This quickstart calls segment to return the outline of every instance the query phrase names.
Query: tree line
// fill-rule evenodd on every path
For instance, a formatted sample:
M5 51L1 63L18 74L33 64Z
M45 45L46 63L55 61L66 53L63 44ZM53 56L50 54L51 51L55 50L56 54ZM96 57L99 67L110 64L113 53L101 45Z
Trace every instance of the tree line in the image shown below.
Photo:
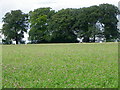
M120 39L120 33L118 28L117 27L118 20L117 17L120 13L119 9L115 6L111 4L101 4L98 6L96 5L88 7L78 8L72 8L62 9L58 11L56 11L50 8L51 7L41 8L35 9L34 11L30 11L30 12L26 14L24 13L20 10L13 10L10 12L6 13L4 17L3 18L3 23L2 32L6 38L2 41L6 43L11 43L14 39L16 42L17 45L19 41L20 42L22 43L22 38L24 38L24 32L27 32L29 28L29 40L33 43L73 43L78 42L77 39L78 38L83 38L83 42L95 42L95 38L97 37L101 37L106 39L106 41L112 41L118 39Z

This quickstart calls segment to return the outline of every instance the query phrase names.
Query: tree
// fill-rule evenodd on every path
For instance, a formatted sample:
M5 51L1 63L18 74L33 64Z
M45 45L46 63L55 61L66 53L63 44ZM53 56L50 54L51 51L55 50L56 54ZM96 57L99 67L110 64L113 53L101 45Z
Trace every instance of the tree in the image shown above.
M49 26L50 34L51 42L76 42L77 40L77 36L75 34L73 29L72 28L73 25L75 21L74 10L75 9L63 9L61 10L60 10L55 14L52 16Z
M98 12L99 10L98 6L90 6L92 7L82 8L77 9L76 13L78 14L74 17L76 17L76 21L74 25L73 26L73 27L76 31L78 37L81 38L79 37L84 37L83 41L85 42L89 42L90 40L89 39L90 37L94 38L94 43L95 41L95 36L98 32L99 31L97 27L96 28L96 24L99 18Z
M89 38L90 36L88 24L89 24L88 19L88 14L89 16L88 9L89 8L79 8L77 11L78 13L75 18L76 18L76 22L74 23L73 27L76 31L77 35L79 38L84 37L83 41L85 42L89 42Z
M88 30L90 35L88 36L92 38L93 38L93 42L95 42L96 34L97 36L100 32L101 34L100 28L97 27L97 23L99 22L99 6L95 5L93 6L91 6L86 9L88 9L88 13L89 13L87 18L88 20Z
M56 12L50 8L39 8L34 10L29 13L30 19L30 24L31 22L29 35L30 40L31 40L37 43L42 42L77 42L77 37L81 37L85 38L82 40L85 42L90 42L90 38L94 39L91 41L95 42L95 38L98 37L105 37L107 41L118 38L120 34L119 33L117 27L117 23L118 21L116 17L119 13L119 11L117 7L113 5L109 4L102 4L98 6L96 5L84 8L74 9L71 8L59 10L60 11ZM98 26L97 24L99 23L100 25Z
M32 42L36 43L45 42L47 42L48 35L47 37L48 33L48 23L51 17L55 12L54 10L51 10L51 8L39 8L37 9L33 10L35 11L31 11L29 12L30 20L29 18L30 26L29 38Z
M13 10L10 12L6 13L4 17L3 16L3 21L4 23L2 28L2 32L6 38L8 42L8 40L12 41L10 40L15 40L17 45L19 41L20 42L23 37L24 39L24 32L27 32L28 22L27 24L28 16L28 15L23 13L21 10Z
M79 12L77 16L75 17L77 18L75 23L73 27L76 28L78 36L79 37L84 37L84 41L83 39L84 42L89 42L89 38L92 37L90 38L94 38L93 42L94 41L95 43L95 37L97 35L101 35L102 33L105 37L107 41L109 41L113 39L115 39L119 37L119 33L117 28L117 24L118 20L117 21L117 16L119 13L119 11L117 7L113 5L109 4L102 4L98 6L95 6L97 5L85 8L82 8L78 9L78 13ZM103 30L102 32L101 27L98 28L96 25L98 21L102 26Z
M104 28L104 32L103 33L106 39L106 41L112 41L110 40L115 39L119 37L119 32L117 31L119 31L117 27L118 19L117 21L117 16L120 12L116 6L109 4L103 4L99 5L99 6L100 20L99 18L100 22L105 26L103 26Z

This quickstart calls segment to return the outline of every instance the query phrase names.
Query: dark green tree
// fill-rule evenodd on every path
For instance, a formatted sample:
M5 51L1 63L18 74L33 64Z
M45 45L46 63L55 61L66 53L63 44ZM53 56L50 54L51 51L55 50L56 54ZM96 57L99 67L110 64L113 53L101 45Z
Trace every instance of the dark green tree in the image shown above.
M104 33L103 33L106 39L106 41L112 41L110 40L115 39L119 37L119 32L117 31L119 31L117 27L118 19L117 21L117 16L120 12L116 6L109 4L101 4L100 6L99 4L99 9L100 17L99 21L103 24L104 29Z
M96 34L97 36L98 32L100 32L99 28L97 28L96 24L99 20L99 7L97 6L90 6L92 7L82 8L77 9L77 16L75 17L76 19L76 21L73 27L76 31L77 33L77 35L80 39L80 37L84 37L83 41L85 42L89 42L90 41L90 37L93 38L94 38L93 42L94 41L95 43L95 36Z
M55 12L54 10L51 10L51 8L40 8L36 9L34 11L30 11L29 13L30 19L29 18L30 26L29 39L33 42L35 43L46 42L48 37L48 22L50 21L51 17Z
M90 36L88 24L89 24L88 19L88 14L89 16L88 9L89 8L81 8L76 11L79 12L78 15L76 15L75 19L76 17L76 21L74 25L73 24L73 29L75 29L78 37L81 38L79 37L84 37L84 41L83 39L84 42L89 42L89 38Z
M28 15L24 13L20 10L13 10L10 12L6 13L4 17L3 16L3 21L4 23L2 28L2 32L4 35L6 39L7 37L7 40L11 40L9 41L14 40L15 40L17 45L22 39L23 37L24 39L24 32L27 32L28 26L28 21L27 23L28 18Z
M93 40L93 42L95 42L95 38L100 36L105 37L107 41L118 38L119 37L119 33L117 27L117 23L118 21L116 17L119 13L119 12L118 8L113 5L109 4L102 4L98 6L96 5L90 7L75 9L71 9L73 8L59 10L58 12L54 12L56 11L49 9L51 8L40 8L30 12L29 14L30 18L30 22L31 24L30 26L31 28L29 33L30 39L31 40L38 43L39 42L76 42L78 36L79 38L84 36L84 42L90 42L90 38L94 39ZM97 23L101 24L101 26L97 26Z
M100 34L101 32L99 28L97 27L96 23L100 22L99 21L99 6L95 6L97 5L88 7L88 13L89 13L87 18L88 20L88 25L89 37L93 38L93 42L95 42L95 39L96 35Z
M61 9L63 10L59 10L56 14L52 16L51 21L48 23L50 23L49 27L50 33L50 37L52 42L76 42L77 41L77 37L75 33L73 28L72 27L75 22L74 9Z

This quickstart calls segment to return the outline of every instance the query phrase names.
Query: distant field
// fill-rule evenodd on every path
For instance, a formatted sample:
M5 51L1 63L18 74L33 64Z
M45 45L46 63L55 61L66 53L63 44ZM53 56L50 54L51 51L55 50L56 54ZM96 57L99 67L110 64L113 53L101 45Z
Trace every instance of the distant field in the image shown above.
M2 60L3 64L2 68L3 80L2 85L3 83L3 88L118 88L118 43L98 43L94 44L92 43L88 44L82 43L78 43L80 44L54 44L26 45L3 45L2 50L3 48L2 55Z

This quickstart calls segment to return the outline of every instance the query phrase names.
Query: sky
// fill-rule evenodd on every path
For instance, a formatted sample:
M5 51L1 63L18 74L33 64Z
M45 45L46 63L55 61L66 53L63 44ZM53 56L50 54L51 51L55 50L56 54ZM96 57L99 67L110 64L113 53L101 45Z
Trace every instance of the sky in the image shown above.
M75 8L88 7L94 5L98 5L103 3L107 3L112 4L118 6L118 4L119 0L0 0L0 29L2 26L2 18L6 13L11 11L12 10L17 10L19 9L26 13L27 13L32 10L42 7L50 7L55 10L59 10L63 8Z
M55 10L56 10L56 11L61 9L64 8L77 8L88 7L93 5L97 5L105 3L112 4L116 6L118 6L118 3L120 0L0 0L0 29L2 28L3 22L2 24L2 19L6 13L11 11L12 10L16 10L20 9L21 10L25 13L27 13L32 10L42 7L50 7ZM26 38L28 37L27 33L26 36L25 34Z

